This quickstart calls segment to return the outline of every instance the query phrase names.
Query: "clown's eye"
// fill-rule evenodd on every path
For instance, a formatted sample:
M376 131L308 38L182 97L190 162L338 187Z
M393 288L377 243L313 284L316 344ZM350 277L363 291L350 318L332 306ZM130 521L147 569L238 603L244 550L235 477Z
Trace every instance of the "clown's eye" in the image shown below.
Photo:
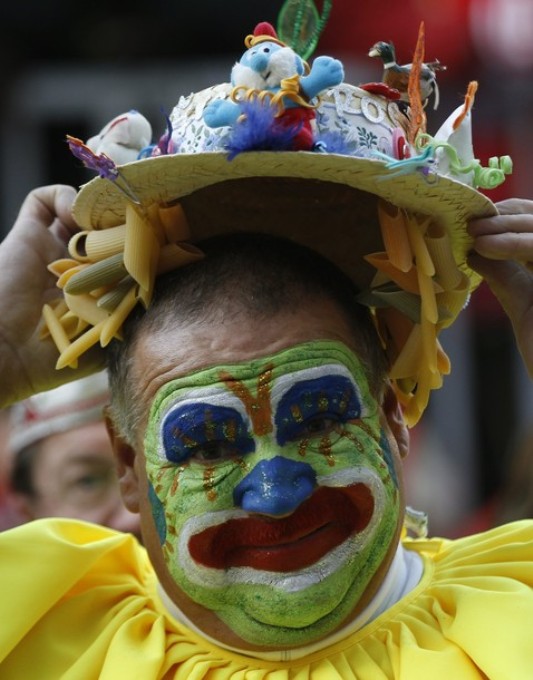
M298 434L298 438L305 436L310 437L328 435L330 432L337 431L339 424L339 418L321 415L313 418L309 419L301 425L300 431Z
M233 408L200 402L196 402L177 407L168 413L162 424L161 432L164 457L174 463L183 464L191 460L222 460L230 457L241 456L254 450L254 440L241 414Z
M359 396L352 381L347 376L326 374L322 377L299 381L290 387L280 399L277 407L275 419L277 428L277 441L281 445L288 441L297 441L309 438L316 438L340 431L343 424L361 417L362 408Z
M212 442L207 442L200 446L191 449L189 455L189 460L195 460L201 462L218 462L238 457L243 454L235 445L227 441L210 441Z
M318 414L290 428L290 432L284 440L288 442L297 442L307 440L319 440L326 437L330 439L332 444L341 431L343 426L342 418L337 415ZM333 435L335 439L331 439Z

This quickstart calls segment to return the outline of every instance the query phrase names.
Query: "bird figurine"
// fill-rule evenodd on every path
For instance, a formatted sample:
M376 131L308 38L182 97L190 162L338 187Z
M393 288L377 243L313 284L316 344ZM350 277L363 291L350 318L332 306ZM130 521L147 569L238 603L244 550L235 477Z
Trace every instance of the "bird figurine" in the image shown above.
M401 65L397 63L394 45L390 42L379 41L370 48L368 55L372 57L376 57L382 60L384 69L382 81L390 87L398 90L402 101L408 102L408 83L412 64L407 64ZM431 94L434 93L434 109L438 109L439 99L439 92L436 75L436 71L445 70L446 66L441 64L439 60L434 61L422 64L420 75L420 94L422 101L426 103Z

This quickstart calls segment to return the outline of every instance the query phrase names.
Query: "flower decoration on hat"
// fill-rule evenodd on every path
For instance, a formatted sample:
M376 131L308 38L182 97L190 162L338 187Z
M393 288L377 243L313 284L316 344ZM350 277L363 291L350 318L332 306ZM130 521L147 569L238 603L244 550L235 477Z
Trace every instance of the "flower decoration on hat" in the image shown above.
M322 17L312 3L288 0L279 16L278 31L263 21L245 39L245 51L231 70L229 81L179 99L168 119L162 138L146 145L146 126L136 111L119 116L88 142L69 140L75 155L100 175L80 189L73 212L82 230L69 244L70 257L50 265L64 294L62 302L44 307L45 326L60 351L58 367L74 365L81 353L97 342L104 346L120 335L121 325L135 304L150 305L155 278L161 273L203 257L193 243L202 238L236 229L287 235L321 252L350 276L360 289L360 302L369 306L390 362L390 377L404 406L407 423L415 424L426 406L432 389L438 388L451 365L438 340L439 332L452 323L481 279L466 263L470 242L466 229L468 219L495 214L495 206L477 189L498 186L512 169L510 157L492 158L485 167L474 155L471 122L477 82L469 83L463 102L448 116L434 136L426 131L425 37L422 23L403 91L381 81L354 86L345 82L342 63L330 56L317 56L309 65L305 62L330 9L324 4ZM137 161L124 161L124 149L137 150Z

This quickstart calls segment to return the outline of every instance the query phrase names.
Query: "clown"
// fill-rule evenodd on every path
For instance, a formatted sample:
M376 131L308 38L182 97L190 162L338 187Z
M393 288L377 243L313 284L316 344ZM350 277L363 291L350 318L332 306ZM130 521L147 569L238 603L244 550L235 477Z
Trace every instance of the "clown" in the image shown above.
M55 520L0 536L3 580L2 618L9 622L0 647L2 678L32 677L35 658L43 659L41 677L242 680L488 678L531 679L530 621L533 615L533 522L522 522L457 541L406 535L411 526L402 487L402 460L408 450L407 424L415 424L450 367L437 336L453 322L485 272L506 304L525 355L531 357L526 317L530 305L532 205L524 200L500 204L501 212L477 189L479 170L465 167L470 156L425 134L422 115L399 116L397 104L379 93L341 83L319 98L317 122L356 146L354 154L322 148L320 154L294 151L314 143L309 137L281 150L267 144L228 161L227 133L256 123L254 103L276 102L264 108L277 123L270 138L306 130L284 116L309 98L340 78L335 60L317 60L308 74L294 63L271 83L269 65L286 47L262 28L251 38L243 70L260 76L232 95L227 82L181 99L170 116L172 144L161 144L159 154L119 166L78 144L79 156L101 175L80 190L71 212L82 230L69 242L69 257L50 264L64 298L44 305L45 324L60 354L56 368L83 366L88 348L105 347L112 396L107 418L125 507L140 514L146 552L129 537L93 525ZM64 191L55 187L30 197L15 233L25 258L8 241L0 256L18 284L6 286L5 334L13 361L4 361L3 383L20 395L11 365L22 366L17 351L34 313L15 323L12 300L49 300L49 272L43 264L60 253L40 233L73 224ZM472 96L449 127L460 147L471 139L458 128L469 119ZM499 236L510 237L516 262L493 262L470 256L472 248L501 261L511 256ZM409 112L424 112L415 87ZM41 265L43 285L26 275ZM408 144L418 153L389 155ZM30 248L34 232L39 236L45 247ZM21 379L41 373L18 370ZM44 555L35 578L36 555Z
M406 585L401 568L407 558L419 574L422 564L397 547L403 515L400 457L406 452L402 428L397 428L395 400L384 387L382 369L368 367L372 353L365 338L376 333L364 310L353 311L339 291L350 285L327 261L297 245L260 235L227 235L222 242L208 239L202 243L206 259L159 282L148 336L141 317L132 317L126 335L135 342L115 345L113 365L122 364L122 352L128 353L135 381L137 421L144 424L128 444L116 420L110 423L114 446L130 488L128 505L141 511L144 537L159 575L164 600L175 616L208 638L235 649L292 649L331 641L335 631L371 615L366 608L378 588L381 602ZM231 290L235 284L249 290L259 270L276 280L277 294L267 287L253 296L260 313L245 300L214 301L200 280L218 280L216 268L230 257L234 266L224 277ZM160 310L170 305L178 323L161 326ZM210 323L196 337L203 314L209 309ZM394 575L383 589L378 586L385 573ZM182 302L191 299L190 284L200 305Z

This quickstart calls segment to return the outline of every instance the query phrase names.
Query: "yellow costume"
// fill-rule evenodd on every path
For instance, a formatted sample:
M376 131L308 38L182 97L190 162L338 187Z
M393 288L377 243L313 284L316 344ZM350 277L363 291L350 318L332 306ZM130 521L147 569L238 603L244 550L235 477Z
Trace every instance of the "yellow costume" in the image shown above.
M3 587L0 608L0 677L4 680L38 679L43 680L137 680L168 679L191 680L383 680L397 677L406 680L466 680L483 677L492 680L530 680L533 676L532 622L533 618L533 522L524 521L460 540L405 540L405 548L419 552L424 561L424 574L419 584L404 598L358 632L329 647L292 662L267 662L219 649L182 627L167 613L158 596L156 577L145 552L132 537L88 524L67 520L41 520L0 535L0 565Z

